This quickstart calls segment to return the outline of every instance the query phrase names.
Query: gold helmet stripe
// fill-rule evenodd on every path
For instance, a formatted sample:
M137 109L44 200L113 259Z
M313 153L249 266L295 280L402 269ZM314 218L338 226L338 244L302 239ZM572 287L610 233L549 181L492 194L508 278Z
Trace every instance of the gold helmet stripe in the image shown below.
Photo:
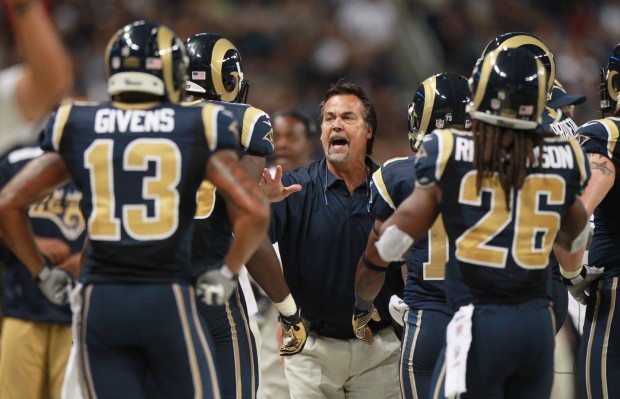
M536 111L538 115L536 121L536 122L541 123L542 119L542 112L545 108L547 97L547 93L548 93L547 89L544 85L540 84L538 86L538 102L537 106ZM537 58L535 58L537 65L537 70L538 78L539 82L545 82L544 78L546 75L546 70L542 62Z
M422 84L424 88L425 97L423 113L422 118L419 129L422 134L428 133L429 127L429 122L431 118L432 114L433 107L435 100L437 82L436 80L436 76L433 76L425 80Z
M224 86L222 69L226 54L229 50L233 50L237 51L236 47L228 40L224 38L221 38L214 44L211 61L211 71L212 81L217 94L221 96L222 101L230 102L234 101L238 94L240 83L238 73L235 72L231 73L237 77L237 83L234 89L229 93Z
M485 94L488 82L488 78L492 69L495 64L499 51L495 50L487 54L483 60L482 65L480 69L480 76L478 86L473 94L474 95L473 108L474 112L478 110L483 99Z
M556 73L555 68L555 63L552 52L548 48L542 41L532 36L526 35L517 35L507 39L499 45L500 47L504 46L509 48L513 48L520 47L526 45L533 45L538 47L542 49L547 55L550 61L550 69L549 76L547 76L547 88L549 92L552 90L553 84L555 80ZM541 57L535 54L537 58Z

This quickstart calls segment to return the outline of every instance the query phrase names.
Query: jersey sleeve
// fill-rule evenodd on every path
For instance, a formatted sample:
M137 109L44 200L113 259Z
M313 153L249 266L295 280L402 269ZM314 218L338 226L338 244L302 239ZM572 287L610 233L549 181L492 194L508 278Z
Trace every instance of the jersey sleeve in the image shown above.
M273 142L271 121L269 115L261 110L253 107L248 107L243 114L243 121L240 133L241 135L241 144L246 153L256 156L267 157L273 154L274 147Z
M383 166L373 173L371 184L371 210L375 216L376 219L385 220L394 213L395 207L385 183L383 176Z
M436 172L436 165L438 157L439 145L439 138L436 133L432 133L424 138L423 143L418 152L416 158L415 166L416 186L423 187L429 187L437 184L438 180Z
M70 116L73 104L65 104L58 108L49 119L46 126L41 144L41 148L45 151L58 151L61 143L65 127Z
M416 187L430 187L439 183L446 166L451 155L454 144L454 137L449 129L443 129L434 131L425 137L423 144L416 156L415 169Z
M415 180L415 171L413 165L414 157L406 157L402 158L394 158L387 161L372 175L371 196L372 199L371 208L377 219L384 220L388 218L394 211L413 191Z
M239 132L238 125L232 114L221 105L207 103L202 108L202 120L205 134L209 150L212 152L225 149L238 149L238 142Z
M590 153L599 154L613 160L613 155L618 142L619 132L618 125L613 121L607 118L586 123L579 128L576 133L580 144L586 153Z

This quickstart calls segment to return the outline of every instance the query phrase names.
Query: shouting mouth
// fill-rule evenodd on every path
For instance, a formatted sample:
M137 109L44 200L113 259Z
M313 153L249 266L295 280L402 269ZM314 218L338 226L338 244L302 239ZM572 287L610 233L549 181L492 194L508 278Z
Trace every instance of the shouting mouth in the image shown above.
M330 138L329 145L330 143L330 149L334 151L339 152L347 149L349 142L348 138L345 136L335 136Z

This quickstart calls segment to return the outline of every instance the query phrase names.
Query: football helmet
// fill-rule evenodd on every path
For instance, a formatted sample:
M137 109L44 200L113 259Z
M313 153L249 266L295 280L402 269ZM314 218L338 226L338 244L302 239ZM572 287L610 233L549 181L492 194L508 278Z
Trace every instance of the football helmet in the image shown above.
M411 149L417 152L426 133L438 128L446 128L450 127L468 130L471 126L471 116L466 112L466 108L470 101L470 93L467 79L460 75L452 73L441 73L432 76L423 81L418 87L414 95L412 103L408 107L408 136Z
M608 113L618 111L618 99L620 92L620 43L615 46L609 57L608 63L606 68L602 68L601 73L601 77L600 92L601 96L600 107L603 118Z
M188 69L189 79L186 85L186 91L200 96L210 100L245 103L247 98L249 83L244 77L242 60L239 51L230 41L223 37L212 33L199 33L187 39L185 43L190 60Z
M509 48L523 47L532 52L541 62L545 68L547 77L547 100L551 99L551 94L556 75L556 67L553 54L542 40L532 34L523 32L509 32L496 37L486 46L479 61L480 63L482 58L490 52L498 48L508 47Z
M503 47L488 53L476 67L469 82L473 100L469 107L473 118L493 125L520 130L536 129L541 122L541 115L545 107L547 78L545 69L539 58L530 51L522 47L509 48Z
M171 29L157 23L141 20L127 25L115 33L108 43L105 55L105 70L108 87L108 94L111 96L126 92L141 92L163 97L172 102L179 102L184 91L187 74L188 57L183 43Z

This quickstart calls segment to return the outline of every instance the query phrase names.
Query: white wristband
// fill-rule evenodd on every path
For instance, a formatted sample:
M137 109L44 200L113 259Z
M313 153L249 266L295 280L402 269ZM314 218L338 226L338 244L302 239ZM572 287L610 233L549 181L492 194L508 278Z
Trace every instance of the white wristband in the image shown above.
M414 239L405 232L401 230L395 225L391 225L386 228L380 238L375 244L379 254L382 259L387 262L395 262L404 260L405 253L412 245L414 243Z
M297 309L297 306L291 293L282 301L274 304L274 306L278 312L284 316L290 316L296 313Z
M46 263L43 268L38 274L35 278L39 281L44 281L48 279L51 273L51 269Z
M233 279L238 276L227 266L229 265L224 264L219 270L222 276L228 279L229 280L233 280Z

